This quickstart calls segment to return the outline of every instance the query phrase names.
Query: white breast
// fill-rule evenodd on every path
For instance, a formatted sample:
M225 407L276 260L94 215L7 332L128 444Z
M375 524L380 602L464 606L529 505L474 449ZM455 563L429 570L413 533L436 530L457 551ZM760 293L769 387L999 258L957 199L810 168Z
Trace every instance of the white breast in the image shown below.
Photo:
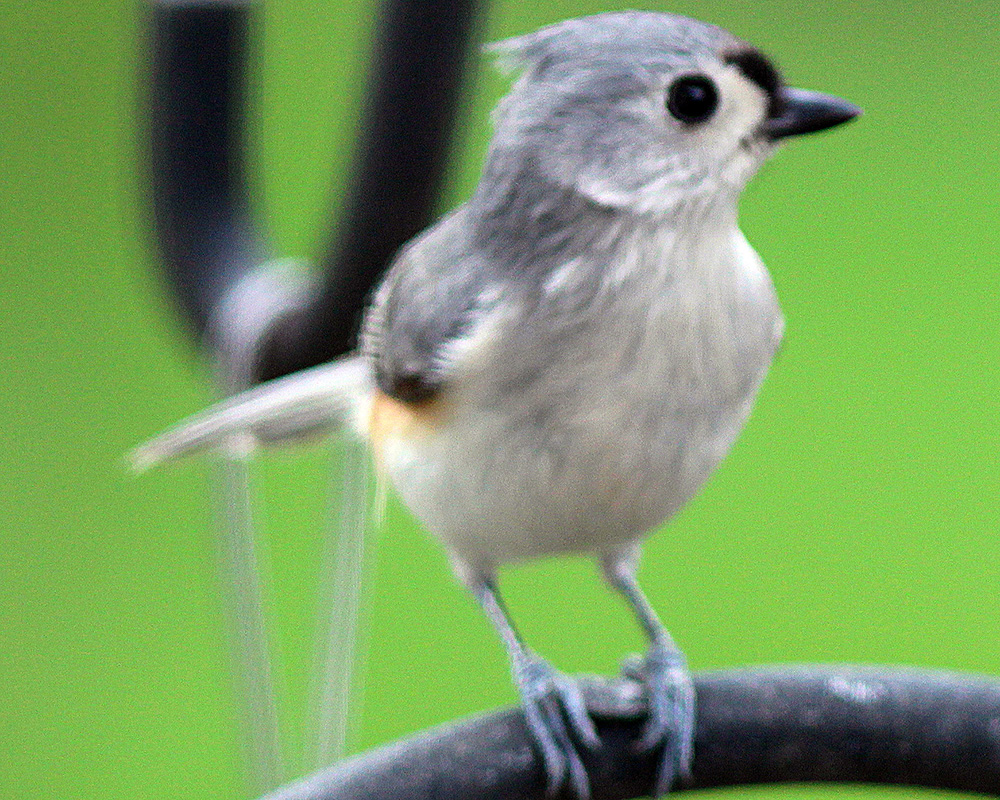
M758 257L735 227L718 240L705 242L702 253L670 245L657 251L684 255L686 267L629 253L638 263L606 271L606 285L587 307L559 316L559 303L572 295L556 293L548 310L543 303L528 311L510 308L464 346L470 368L451 398L442 424L417 436L398 437L383 446L383 460L405 503L459 560L477 569L557 552L609 552L628 545L671 516L697 490L727 452L743 424L781 336L782 322L770 280ZM571 292L574 272L568 269L552 273L555 288Z

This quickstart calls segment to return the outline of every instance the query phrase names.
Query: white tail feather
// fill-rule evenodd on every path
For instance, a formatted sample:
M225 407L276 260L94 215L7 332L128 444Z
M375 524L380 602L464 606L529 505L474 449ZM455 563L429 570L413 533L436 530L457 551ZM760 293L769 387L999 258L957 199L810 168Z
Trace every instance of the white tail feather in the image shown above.
M277 441L298 437L346 421L370 392L371 376L368 364L361 356L353 356L296 373L264 384L234 396L181 422L133 451L130 455L131 466L137 471L144 471L162 462L203 448L223 446L246 435L256 440Z
M311 716L316 719L310 732L312 757L324 765L342 755L348 735L348 711L360 688L354 669L358 646L358 625L368 526L367 505L371 465L366 444L354 435L373 386L371 371L364 357L352 356L269 382L229 398L181 422L130 453L131 466L141 472L163 462L204 448L220 448L231 453L257 441L273 442L290 439L344 425L356 428L340 438L345 464L336 512L326 527L326 554L320 574L324 604L317 646ZM253 552L253 531L249 516L248 487L245 464L223 460L226 501L224 524L227 568L233 572L235 590L231 600L243 681L253 697L255 716L249 735L261 776L269 789L280 767L275 710L269 705L274 699L266 689L271 668L257 595L259 578Z

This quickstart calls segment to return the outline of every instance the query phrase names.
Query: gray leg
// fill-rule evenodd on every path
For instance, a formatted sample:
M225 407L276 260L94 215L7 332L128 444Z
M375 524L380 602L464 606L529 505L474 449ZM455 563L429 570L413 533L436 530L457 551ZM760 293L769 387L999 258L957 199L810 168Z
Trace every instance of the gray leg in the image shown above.
M633 674L647 689L648 717L638 745L641 750L648 751L663 746L663 752L655 787L655 797L668 793L676 778L690 776L694 733L694 690L684 657L662 624L637 583L635 575L636 557L635 552L624 555L608 556L602 560L603 571L609 584L627 600L650 641L648 653Z
M514 627L491 578L477 575L466 582L506 646L512 667L513 676L521 698L528 726L540 749L547 777L549 796L555 796L567 780L576 796L582 800L590 797L589 782L584 766L573 742L572 733L588 748L600 746L594 724L589 717L580 691L572 680L554 670L548 663L526 648Z

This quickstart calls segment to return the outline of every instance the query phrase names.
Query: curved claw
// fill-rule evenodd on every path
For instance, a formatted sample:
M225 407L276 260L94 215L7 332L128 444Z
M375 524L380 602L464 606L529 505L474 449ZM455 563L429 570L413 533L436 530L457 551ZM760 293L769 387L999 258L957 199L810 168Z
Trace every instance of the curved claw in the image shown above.
M576 736L588 750L593 750L599 748L601 743L595 726L586 708L585 701L577 683L572 679L553 670L555 689L563 709L566 713L570 721L571 727Z
M584 764L574 743L574 737L590 750L600 745L595 726L587 713L582 696L575 682L554 670L546 661L531 655L515 666L515 678L521 698L528 726L541 752L547 779L547 796L554 797L567 781L577 800L590 800L589 781Z
M682 655L671 645L654 642L645 658L640 663L630 662L624 666L625 673L643 682L647 693L648 717L636 746L643 753L662 747L663 751L655 783L654 796L659 797L667 794L678 777L689 778L691 774L695 718L695 700L693 684Z

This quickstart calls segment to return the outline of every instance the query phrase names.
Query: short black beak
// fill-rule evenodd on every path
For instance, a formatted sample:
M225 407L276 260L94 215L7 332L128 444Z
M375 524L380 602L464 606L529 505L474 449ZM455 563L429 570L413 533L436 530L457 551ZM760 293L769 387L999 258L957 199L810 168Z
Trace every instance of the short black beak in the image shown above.
M788 87L781 87L777 94L774 113L763 123L763 134L772 139L778 139L790 136L810 133L827 129L851 120L861 114L862 110L853 104L840 98L811 91Z

